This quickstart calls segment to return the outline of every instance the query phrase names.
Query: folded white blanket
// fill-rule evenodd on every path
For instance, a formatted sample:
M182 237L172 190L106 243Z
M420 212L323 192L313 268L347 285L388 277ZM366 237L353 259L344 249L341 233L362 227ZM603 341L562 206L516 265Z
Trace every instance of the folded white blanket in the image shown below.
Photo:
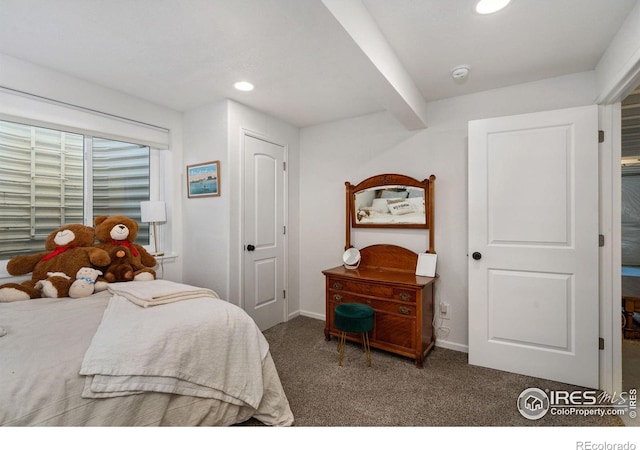
M108 284L107 288L109 292L126 298L137 305L145 307L170 303L194 298L207 297L220 298L213 290L174 282L167 280L151 280L149 281L136 281L113 283Z
M223 300L205 297L167 304L152 308L140 308L123 296L113 295L83 360L80 373L87 376L83 397L90 398L112 397L135 394L144 391L162 392L217 399L236 404L257 408L263 395L262 366L268 352L268 343L253 320L240 308Z

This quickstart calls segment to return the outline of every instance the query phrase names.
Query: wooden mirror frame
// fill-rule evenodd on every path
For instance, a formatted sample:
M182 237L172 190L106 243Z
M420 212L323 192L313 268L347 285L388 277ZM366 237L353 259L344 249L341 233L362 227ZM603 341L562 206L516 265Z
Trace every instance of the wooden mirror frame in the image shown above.
M429 229L429 253L435 253L434 244L434 183L436 178L433 174L427 179L421 181L404 175L396 174L382 174L367 178L355 186L349 182L345 182L346 192L346 242L345 249L352 247L351 242L351 236L352 228L376 228ZM419 188L424 189L425 203L425 224L409 223L404 224L392 223L368 223L364 224L356 222L355 199L355 195L359 192L378 187L382 188L386 186L402 186Z

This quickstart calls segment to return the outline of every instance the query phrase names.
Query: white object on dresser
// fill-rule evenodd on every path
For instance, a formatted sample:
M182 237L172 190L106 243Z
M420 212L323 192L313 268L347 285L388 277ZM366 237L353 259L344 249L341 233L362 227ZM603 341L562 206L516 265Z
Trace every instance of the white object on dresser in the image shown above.
M416 270L416 275L430 277L434 277L436 272L437 254L433 253L419 253L418 258Z

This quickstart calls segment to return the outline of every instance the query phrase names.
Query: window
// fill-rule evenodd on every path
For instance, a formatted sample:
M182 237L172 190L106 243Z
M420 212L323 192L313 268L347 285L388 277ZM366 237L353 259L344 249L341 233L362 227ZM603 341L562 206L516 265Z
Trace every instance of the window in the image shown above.
M93 218L100 215L125 215L137 221L140 226L137 242L143 245L149 244L149 231L148 224L140 222L140 201L149 199L150 169L150 148L147 146L4 121L0 121L0 230L0 260L5 260L20 254L27 254L43 250L46 238L50 232L63 225L71 223L93 223ZM90 166L85 167L84 161L91 161Z

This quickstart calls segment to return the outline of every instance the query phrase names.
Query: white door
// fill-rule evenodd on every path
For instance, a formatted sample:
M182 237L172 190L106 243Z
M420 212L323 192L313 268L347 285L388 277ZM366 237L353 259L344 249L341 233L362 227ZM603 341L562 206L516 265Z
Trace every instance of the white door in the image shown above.
M262 331L285 320L285 176L284 160L285 150L282 146L245 134L244 139L245 163L244 180L244 274L244 308Z
M598 387L598 135L598 106L584 107L469 122L469 364L483 366L593 388Z

